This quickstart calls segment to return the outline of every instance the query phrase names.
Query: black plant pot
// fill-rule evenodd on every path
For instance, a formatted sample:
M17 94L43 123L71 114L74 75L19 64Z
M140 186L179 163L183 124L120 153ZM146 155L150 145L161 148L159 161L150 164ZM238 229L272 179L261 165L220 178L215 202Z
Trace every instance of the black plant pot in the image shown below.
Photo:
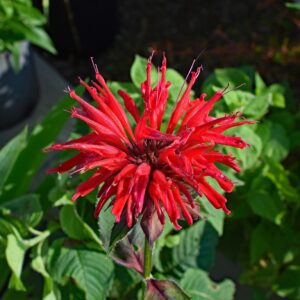
M0 130L11 127L21 121L28 116L34 107L38 100L39 92L33 55L29 45L27 42L23 42L21 46L20 65L20 70L16 73L13 69L11 63L10 53L4 53L0 54Z

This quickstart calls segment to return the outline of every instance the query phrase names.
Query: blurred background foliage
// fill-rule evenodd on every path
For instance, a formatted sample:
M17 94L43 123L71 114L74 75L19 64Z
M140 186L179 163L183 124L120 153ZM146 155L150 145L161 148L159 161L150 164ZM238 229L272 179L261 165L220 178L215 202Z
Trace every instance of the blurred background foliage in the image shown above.
M139 85L144 80L145 58L134 53L149 54L147 47L165 50L171 66L185 74L192 59L206 47L199 61L204 65L204 73L195 89L195 96L201 90L209 96L229 83L232 88L244 83L242 87L227 94L215 107L214 115L242 111L247 118L257 120L257 124L236 130L234 134L244 136L251 147L244 151L229 149L238 158L243 169L239 175L224 169L237 185L235 191L227 196L232 214L224 220L223 212L212 209L205 199L201 199L202 220L176 233L168 223L156 246L154 256L154 273L157 278L172 278L195 299L231 300L235 298L235 283L229 278L215 284L208 276L214 266L215 252L220 252L243 268L238 282L251 287L249 299L256 300L272 299L276 294L280 299L300 300L300 255L299 232L300 228L299 165L300 140L299 85L299 3L267 0L253 1L251 9L244 3L238 3L228 0L222 2L214 1L205 4L194 1L188 3L160 1L151 2L152 10L147 3L131 0L105 4L100 1L79 8L81 2L67 1L34 2L36 9L30 1L20 0L16 1L0 0L0 51L11 51L17 59L17 46L21 40L27 40L54 53L54 46L42 27L47 20L40 11L48 13L48 29L59 55L55 57L39 52L51 64L70 82L79 74L89 76L91 71L87 56L96 54L97 61L107 78L118 80L108 82L115 95L120 88L126 90L140 106ZM68 122L69 116L66 112L73 104L69 97L62 98L43 120L33 128L26 128L0 150L0 297L5 300L12 299L139 299L142 284L140 276L135 272L116 264L107 256L103 236L99 235L97 222L92 218L96 197L93 193L75 203L70 201L76 185L87 176L45 175L45 170L68 157L71 153L48 156L40 150L62 137L60 133ZM173 83L170 89L170 99L166 119L185 78L171 68L166 76ZM71 122L70 139L85 133L88 128L76 122ZM127 232L121 232L109 240L109 244L122 243ZM108 211L100 222L109 225L112 217ZM107 14L106 18L92 18L101 14ZM96 15L85 15L87 10ZM84 93L79 86L78 93ZM140 251L137 243L135 251Z

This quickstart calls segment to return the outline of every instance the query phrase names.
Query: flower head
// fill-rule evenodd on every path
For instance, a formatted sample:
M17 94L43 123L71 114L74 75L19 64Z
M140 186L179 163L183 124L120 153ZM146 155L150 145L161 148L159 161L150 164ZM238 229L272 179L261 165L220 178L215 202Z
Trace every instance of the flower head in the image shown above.
M217 118L209 115L214 105L224 95L224 90L216 92L209 100L205 100L206 95L202 93L199 98L191 99L191 90L202 68L193 73L185 90L175 104L165 130L161 130L168 99L168 89L172 83L166 80L166 60L164 56L159 73L159 79L155 87L152 87L151 76L152 62L150 56L146 69L146 80L141 85L141 94L144 105L144 111L140 112L130 95L120 89L118 93L127 111L133 118L136 124L132 128L123 107L112 93L94 64L96 81L89 85L79 80L97 104L96 108L77 95L74 90L69 89L69 95L80 104L80 108L73 107L70 115L85 122L91 129L91 133L80 138L65 143L52 145L49 150L76 149L78 154L49 171L63 173L73 169L73 173L95 170L92 176L77 187L73 200L86 195L99 187L95 216L98 216L105 203L109 201L117 223L123 218L130 228L141 215L144 219L155 212L160 223L164 225L166 213L177 230L181 228L177 220L184 218L191 225L197 216L194 211L197 206L191 194L204 195L216 209L223 209L226 214L230 212L226 206L226 198L215 190L207 181L208 177L212 177L225 192L231 192L234 186L231 180L220 171L215 163L223 164L239 172L239 167L232 156L221 153L214 148L217 144L240 148L244 148L249 145L239 137L224 135L226 129L254 122L245 120L237 121L241 114L237 113Z

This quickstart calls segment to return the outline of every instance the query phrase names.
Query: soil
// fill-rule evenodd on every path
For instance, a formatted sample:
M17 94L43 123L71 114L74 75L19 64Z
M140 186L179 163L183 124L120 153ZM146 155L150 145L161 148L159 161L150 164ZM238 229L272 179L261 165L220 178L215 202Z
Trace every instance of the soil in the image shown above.
M146 56L150 54L152 49L156 49L159 54L165 50L169 66L178 70L183 74L187 72L192 61L201 51L205 50L198 62L204 66L204 73L199 80L203 80L217 67L232 67L244 65L250 65L256 68L268 83L289 81L296 96L300 98L300 87L298 83L300 72L300 12L285 7L285 1L273 0L255 0L247 1L221 0L202 1L196 0L182 1L150 0L129 0L115 2L116 11L99 11L99 16L107 20L102 27L97 29L90 38L105 42L102 47L105 51L98 50L94 54L92 50L82 51L86 53L79 55L77 50L67 56L61 51L59 56L51 56L44 54L46 58L69 82L74 83L78 75L85 77L91 76L92 70L89 57L94 56L99 68L106 78L121 81L129 80L129 70L136 53ZM113 39L106 38L108 34L114 35Z

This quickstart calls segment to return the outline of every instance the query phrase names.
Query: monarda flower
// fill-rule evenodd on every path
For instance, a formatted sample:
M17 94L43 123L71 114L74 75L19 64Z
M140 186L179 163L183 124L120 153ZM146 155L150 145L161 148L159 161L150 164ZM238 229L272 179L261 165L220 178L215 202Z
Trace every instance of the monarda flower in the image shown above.
M216 92L209 100L205 100L206 94L201 94L199 98L191 99L191 90L200 72L201 68L191 73L189 83L175 104L170 118L165 126L165 130L161 129L168 98L168 89L171 84L166 78L166 58L163 59L157 84L153 87L151 80L152 57L149 57L146 69L146 80L141 85L141 95L145 110L140 112L130 95L120 89L118 93L127 111L133 118L135 125L131 126L123 107L109 89L94 63L96 82L92 81L90 86L80 79L80 81L97 105L93 106L77 95L74 90L68 89L69 96L79 103L80 108L74 107L71 112L71 116L85 122L91 129L91 133L82 137L65 143L52 145L48 150L76 149L78 154L49 171L63 173L72 170L73 173L95 170L92 176L77 187L73 200L85 196L95 189L100 188L97 195L98 199L94 214L97 218L103 207L108 201L117 222L124 220L130 229L140 216L145 221L155 214L159 223L164 224L166 213L176 229L181 229L178 219L185 219L190 226L199 215L194 211L200 208L193 199L193 195L205 196L216 209L223 209L226 214L230 212L226 205L226 198L212 187L207 181L207 177L212 177L225 192L231 192L234 187L234 183L217 168L216 163L223 164L239 172L239 168L234 157L222 153L216 150L216 145L224 145L237 148L244 148L249 145L239 137L224 135L225 131L232 127L253 123L252 121L238 120L241 114L237 113L217 118L209 115L215 103L221 99L225 90Z

